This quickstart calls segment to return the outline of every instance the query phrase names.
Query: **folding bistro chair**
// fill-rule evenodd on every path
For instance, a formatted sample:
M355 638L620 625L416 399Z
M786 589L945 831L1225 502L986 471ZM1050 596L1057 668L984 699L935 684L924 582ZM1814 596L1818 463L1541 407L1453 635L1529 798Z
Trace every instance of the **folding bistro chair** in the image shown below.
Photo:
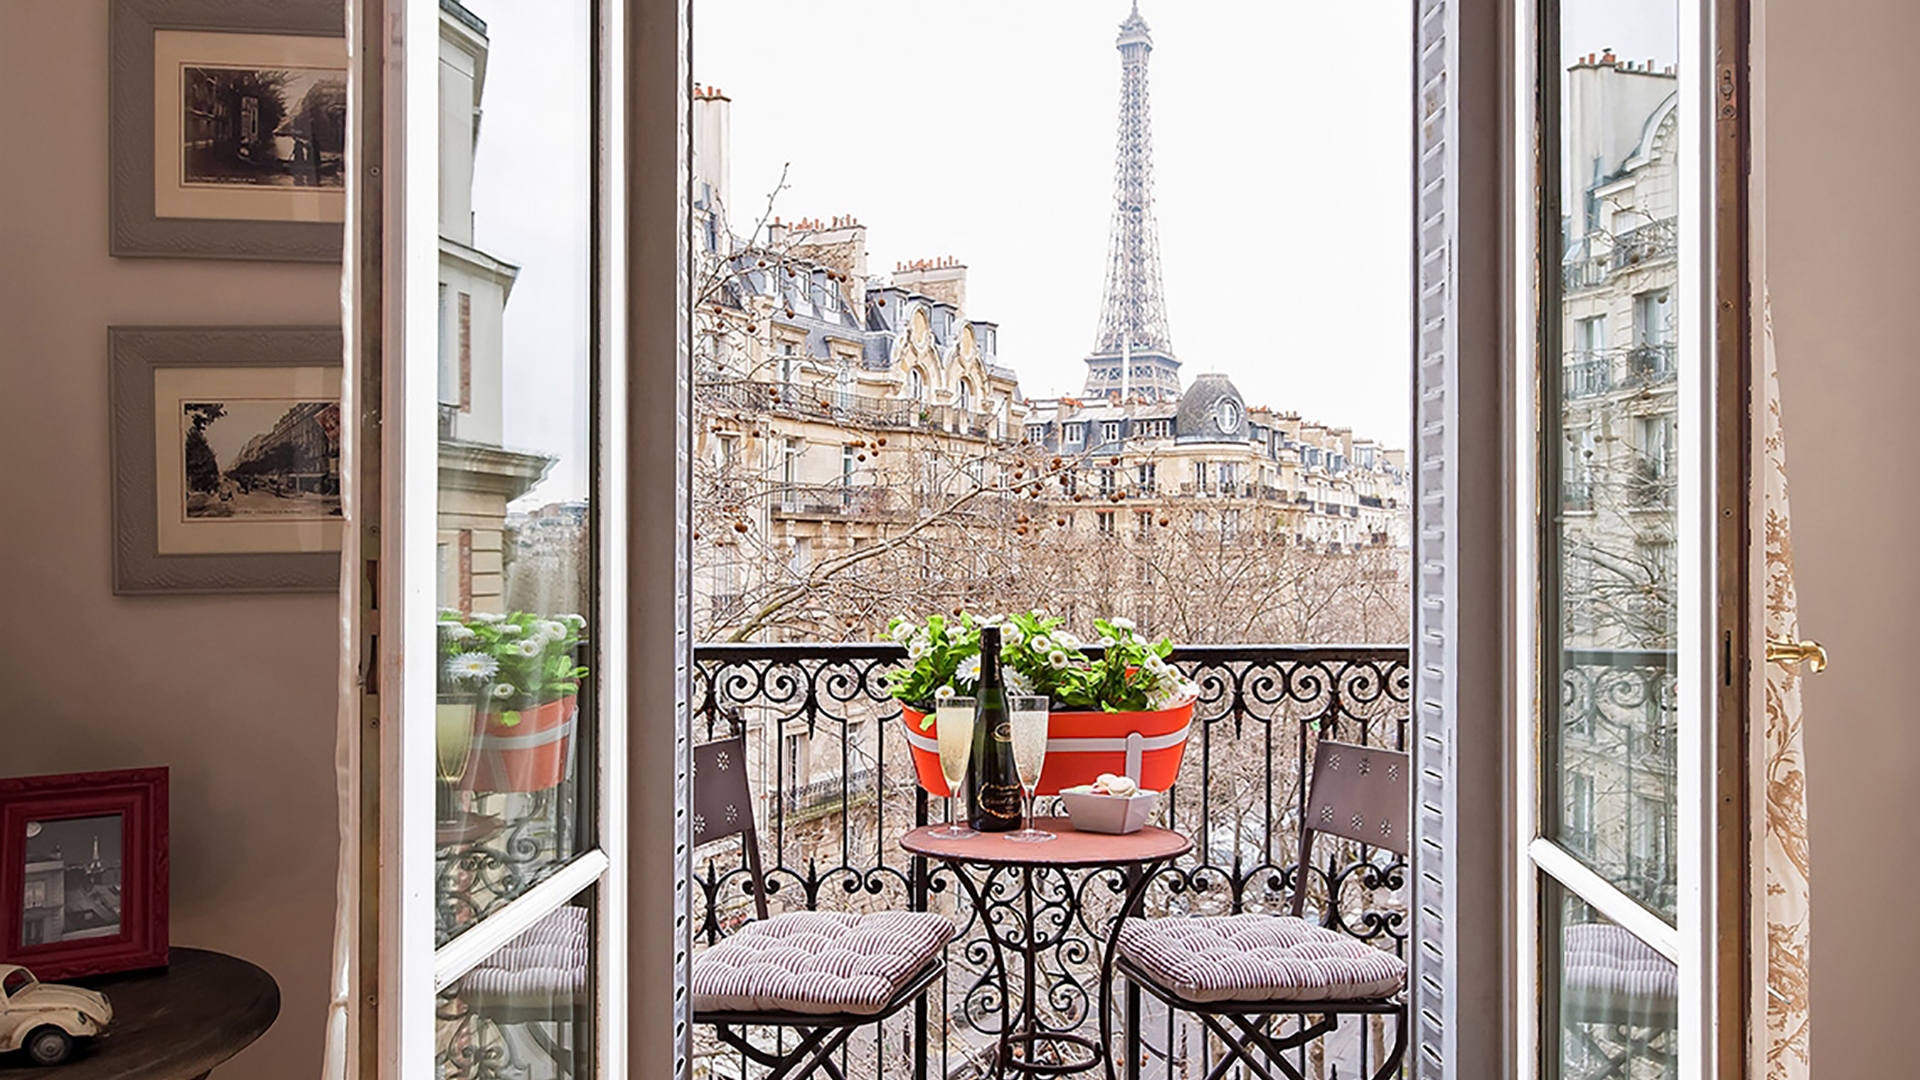
M770 1080L810 1076L822 1070L834 1080L845 1080L833 1056L860 1025L876 1024L922 996L945 970L944 948L955 935L953 923L935 912L856 913L796 911L770 916L747 778L744 733L694 747L693 822L694 846L741 835L757 918L695 957L692 976L693 1023L715 1026L718 1038L756 1063L772 1068ZM794 1028L797 1038L790 1050L779 1054L751 1043L743 1029L751 1025Z
M1305 1078L1283 1055L1336 1029L1341 1015L1389 1015L1395 1018L1395 1043L1372 1077L1383 1080L1398 1068L1406 1047L1405 963L1399 957L1329 928L1334 902L1318 926L1302 917L1315 834L1325 833L1405 854L1409 854L1409 758L1403 753L1321 740L1317 747L1289 914L1131 919L1119 930L1117 967L1134 983L1173 1009L1194 1014L1228 1049L1207 1080L1221 1080L1237 1061L1262 1080L1275 1080L1269 1064L1291 1080ZM1269 1032L1275 1018L1300 1016L1299 1030L1283 1035Z

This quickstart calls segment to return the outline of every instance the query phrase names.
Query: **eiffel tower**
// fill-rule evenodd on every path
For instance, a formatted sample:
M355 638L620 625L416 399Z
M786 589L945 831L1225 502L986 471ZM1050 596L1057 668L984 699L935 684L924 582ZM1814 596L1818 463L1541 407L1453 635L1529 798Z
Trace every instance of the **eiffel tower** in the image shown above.
M1115 190L1107 271L1099 330L1093 352L1085 359L1088 369L1084 395L1089 398L1171 400L1180 396L1179 362L1173 355L1163 293L1152 193L1152 145L1147 68L1152 46L1151 34L1135 0L1131 13L1120 26L1116 44L1122 60L1122 81L1115 165Z

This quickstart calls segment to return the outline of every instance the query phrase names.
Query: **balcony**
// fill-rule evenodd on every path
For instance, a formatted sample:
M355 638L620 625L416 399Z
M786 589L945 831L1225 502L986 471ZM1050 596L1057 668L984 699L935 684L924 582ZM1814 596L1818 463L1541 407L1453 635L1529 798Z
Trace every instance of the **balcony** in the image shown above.
M1565 292L1574 293L1605 287L1621 274L1671 262L1677 254L1677 224L1675 219L1669 218L1650 222L1613 235L1596 234L1581 243L1590 254L1570 260L1562 264L1562 285Z
M991 416L951 406L870 396L841 391L830 384L816 385L784 381L767 381L711 376L696 380L696 396L703 411L727 410L770 413L852 427L900 430L935 429L983 439L994 437L994 421Z
M949 971L919 1014L903 1013L856 1039L840 1065L847 1077L977 1077L998 1021L984 930L947 869L901 853L896 837L916 826L940 819L941 805L918 788L896 705L885 694L880 677L905 656L896 644L704 644L696 647L693 695L697 739L725 734L736 716L750 731L748 766L756 778L761 850L776 909L934 909L963 928L948 951ZM1146 915L1277 910L1294 879L1307 878L1310 910L1334 910L1337 929L1406 957L1408 926L1405 862L1387 852L1322 837L1312 868L1296 866L1307 762L1320 736L1403 749L1410 712L1410 675L1405 647L1244 645L1183 648L1171 658L1203 688L1180 779L1165 803L1163 823L1194 838L1194 853L1162 872L1147 894ZM1089 1034L1097 1030L1097 952L1125 881L1118 871L1078 871L1038 880L1049 1024ZM1205 1076L1219 1058L1203 1029L1129 992L1116 995L1116 1047L1148 1077ZM711 944L751 915L742 853L722 843L698 853L693 921L697 941ZM1369 1076L1391 1042L1390 1025L1348 1022L1318 1050L1300 1050L1296 1064L1310 1076ZM732 1053L704 1043L695 1049L708 1077L759 1075ZM816 765L826 756L826 780L793 775L789 736L804 731Z

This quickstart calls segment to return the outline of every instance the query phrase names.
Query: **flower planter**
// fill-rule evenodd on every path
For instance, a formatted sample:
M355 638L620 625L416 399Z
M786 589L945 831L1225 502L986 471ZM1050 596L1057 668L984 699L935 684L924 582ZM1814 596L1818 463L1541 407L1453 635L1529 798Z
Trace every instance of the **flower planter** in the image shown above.
M1143 712L1052 712L1049 717L1048 746L1037 795L1057 795L1062 788L1091 783L1102 773L1124 774L1136 780L1144 790L1165 791L1177 778L1193 716L1192 700L1169 709ZM936 720L903 704L902 717L920 785L935 797L947 797L948 791L939 763Z
M503 724L504 713L484 714L484 729L475 737L473 766L471 772L473 790L495 792L537 792L554 788L569 774L571 739L576 725L577 696L570 696L520 711L518 724Z

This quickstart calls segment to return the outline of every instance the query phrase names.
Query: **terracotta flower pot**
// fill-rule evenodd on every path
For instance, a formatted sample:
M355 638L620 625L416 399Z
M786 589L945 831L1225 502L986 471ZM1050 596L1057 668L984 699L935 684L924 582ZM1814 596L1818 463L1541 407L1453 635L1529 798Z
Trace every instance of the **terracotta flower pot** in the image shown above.
M483 730L475 737L472 782L473 790L495 792L535 792L551 789L565 779L569 770L571 741L575 728L578 698L572 695L518 712L518 723L507 724L508 713L485 713Z
M1138 712L1054 712L1049 715L1048 747L1036 795L1057 795L1062 788L1091 783L1102 773L1129 775L1146 790L1165 791L1177 778L1193 716L1192 700L1169 709ZM902 705L902 717L920 785L935 797L947 797L948 791L939 763L936 718Z

